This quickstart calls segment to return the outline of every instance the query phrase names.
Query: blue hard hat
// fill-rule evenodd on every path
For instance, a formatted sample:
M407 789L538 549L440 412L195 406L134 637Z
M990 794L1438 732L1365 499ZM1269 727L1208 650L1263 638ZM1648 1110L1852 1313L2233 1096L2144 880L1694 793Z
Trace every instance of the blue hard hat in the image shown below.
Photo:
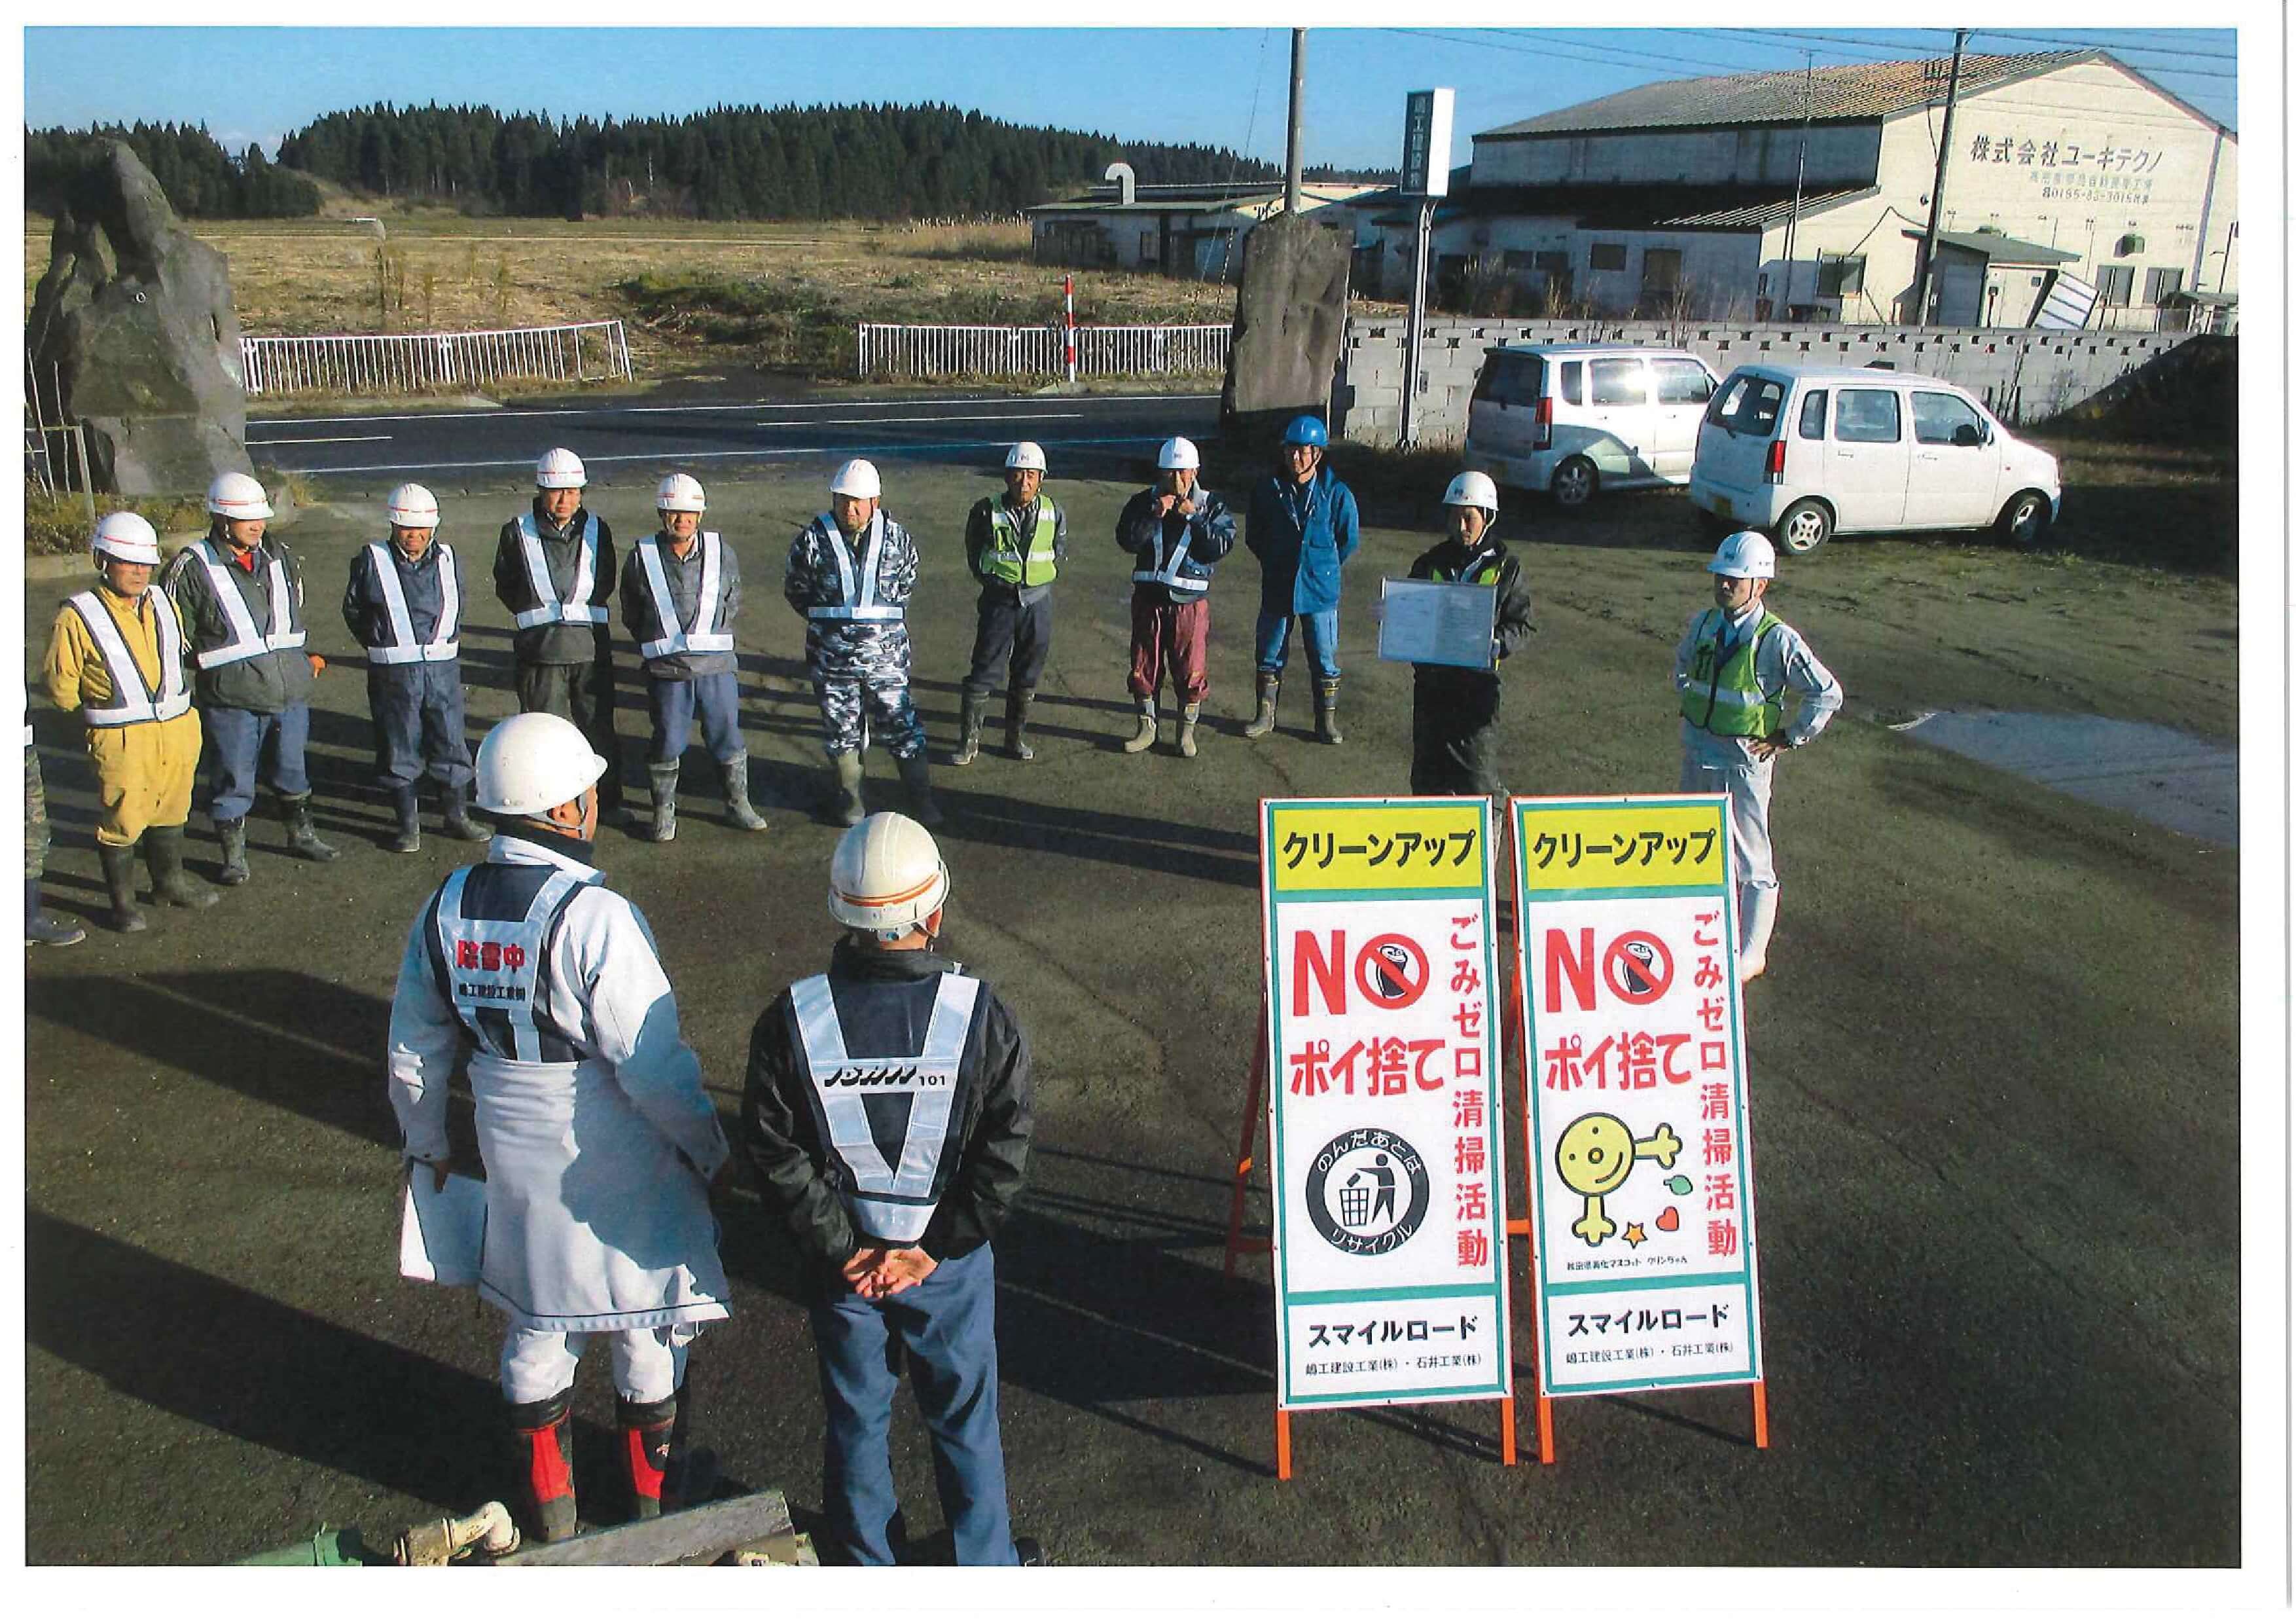
M1328 435L1324 423L1318 417L1312 415L1302 415L1292 419L1284 431L1282 443L1287 446L1328 447Z

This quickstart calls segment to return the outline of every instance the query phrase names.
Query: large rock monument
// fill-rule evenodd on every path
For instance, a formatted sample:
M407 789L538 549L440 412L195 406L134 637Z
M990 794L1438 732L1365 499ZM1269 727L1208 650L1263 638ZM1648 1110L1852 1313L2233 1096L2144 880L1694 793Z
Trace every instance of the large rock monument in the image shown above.
M1272 442L1283 423L1300 412L1328 416L1333 377L1344 338L1351 239L1345 231L1317 223L1312 215L1279 215L1258 226L1245 239L1246 259L1238 290L1234 331L1221 410L1224 431L1249 441Z
M50 267L37 286L29 328L29 345L41 400L49 411L85 426L92 479L98 489L134 495L201 491L219 471L253 472L244 446L245 396L240 375L240 336L226 257L183 230L155 179L126 143L100 143L70 186L53 228Z

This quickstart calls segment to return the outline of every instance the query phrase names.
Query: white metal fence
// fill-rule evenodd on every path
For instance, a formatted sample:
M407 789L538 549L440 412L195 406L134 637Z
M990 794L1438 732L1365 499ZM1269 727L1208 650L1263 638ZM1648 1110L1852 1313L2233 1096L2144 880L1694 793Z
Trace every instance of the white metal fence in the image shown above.
M1026 326L886 325L864 323L857 330L857 371L860 377L1065 376L1067 333L1058 325ZM1078 376L1113 376L1225 371L1234 331L1228 324L1197 325L1097 325L1075 328Z
M242 380L249 396L310 392L356 394L409 391L515 379L570 382L631 377L632 369L623 323L618 319L534 328L453 333L298 337L243 336L241 342Z

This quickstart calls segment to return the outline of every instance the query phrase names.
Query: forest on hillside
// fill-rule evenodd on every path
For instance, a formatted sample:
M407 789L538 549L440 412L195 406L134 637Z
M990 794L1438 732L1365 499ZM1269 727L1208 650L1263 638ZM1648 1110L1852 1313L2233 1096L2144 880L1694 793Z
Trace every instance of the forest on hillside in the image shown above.
M283 136L275 163L254 145L234 157L200 127L171 125L27 131L27 198L31 207L51 212L69 166L94 135L119 135L135 147L180 212L193 218L312 214L320 203L311 176L376 198L441 202L476 214L566 217L640 215L709 219L972 218L1010 214L1098 182L1110 162L1129 162L1140 185L1268 181L1280 177L1277 166L1215 146L1121 141L1098 133L1019 125L947 105L720 106L677 118L554 118L546 111L504 113L489 106L378 105L328 113Z

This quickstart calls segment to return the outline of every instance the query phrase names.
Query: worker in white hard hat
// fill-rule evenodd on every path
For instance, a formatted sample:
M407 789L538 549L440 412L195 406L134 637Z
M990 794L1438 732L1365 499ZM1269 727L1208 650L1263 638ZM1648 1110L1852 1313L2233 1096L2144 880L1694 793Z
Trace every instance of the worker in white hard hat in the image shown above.
M937 827L942 818L931 792L925 735L910 692L911 648L904 612L918 579L919 550L905 527L882 510L881 474L872 462L857 458L842 464L832 479L830 511L819 515L791 541L783 585L785 599L807 621L806 656L821 713L824 746L832 766L836 820L852 827L867 815L862 794L865 727L885 743L894 758L918 820Z
M976 501L966 520L965 542L968 565L980 586L972 667L962 687L960 737L952 763L968 765L978 753L990 690L1002 676L1005 688L1004 739L1007 754L1022 761L1034 759L1025 734L1034 695L1052 645L1054 581L1068 554L1064 514L1041 490L1047 471L1045 453L1037 443L1024 441L1013 445L1004 458L1004 493Z
M622 804L619 747L613 724L614 680L608 609L616 581L616 551L611 527L585 507L586 469L577 454L562 447L547 450L536 464L536 492L529 508L503 523L493 562L496 597L513 617L514 682L521 711L556 714L575 722L609 765L597 786L601 806L609 820L619 819Z
M675 839L680 764L697 718L717 771L730 821L745 831L763 831L768 825L748 799L749 760L739 716L738 666L734 631L742 602L739 556L717 531L701 529L707 495L697 479L675 472L660 482L655 502L660 529L633 547L620 576L621 615L643 662L652 731L647 762L652 791L651 817L642 825L633 813L631 831L659 844Z
M418 788L426 776L436 785L444 831L452 837L471 842L487 837L467 810L472 771L465 735L465 709L458 643L464 581L458 554L436 536L440 509L431 491L411 482L392 490L384 506L389 534L354 553L341 610L347 627L366 652L368 698L375 746L376 779L393 803L394 827L385 848L407 854L420 850Z
M133 512L116 512L100 520L91 542L97 583L70 597L56 615L45 660L45 687L57 709L79 713L97 782L98 813L95 838L116 929L131 933L149 927L136 902L133 863L140 843L157 901L192 910L214 904L217 893L188 878L183 865L184 837L203 737L201 713L193 706L193 647L178 603L152 581L161 556L153 526Z
M742 1144L758 1174L764 1206L800 1251L826 1419L823 1552L829 1559L872 1566L894 1563L897 1505L887 1436L903 1351L931 1443L939 1499L960 1565L1042 1564L1041 1551L1011 1535L998 1417L993 1241L1021 1193L1034 1122L1029 1047L1011 1011L987 985L939 949L951 884L931 834L906 817L881 812L843 835L831 862L828 910L845 932L831 952L827 972L793 984L766 1009L752 1031L742 1111Z
M1693 615L1677 650L1674 668L1683 723L1683 793L1727 793L1731 861L1737 888L1739 976L1747 981L1763 974L1776 915L1779 885L1773 858L1769 813L1774 762L1779 752L1800 747L1819 734L1843 703L1842 688L1798 632L1768 612L1764 601L1775 573L1775 550L1762 533L1743 530L1724 538L1708 568L1713 578L1714 606ZM1800 700L1788 721L1789 694Z
M1208 688L1209 589L1216 565L1235 544L1236 523L1222 498L1198 483L1201 459L1193 442L1175 436L1158 449L1156 484L1130 497L1115 524L1116 543L1133 556L1129 688L1140 710L1136 732L1121 747L1129 754L1147 750L1158 741L1157 696L1168 672L1180 712L1177 751L1189 759L1197 754L1196 729Z
M326 662L306 647L303 582L299 560L266 531L274 512L262 484L245 474L226 473L213 480L206 497L210 532L177 553L160 579L181 612L196 673L193 687L203 733L205 798L222 849L221 882L234 886L249 879L246 823L260 780L277 796L290 853L310 861L332 861L338 853L318 837L313 824L306 758L311 687Z
M1303 626L1308 656L1315 679L1316 737L1324 743L1342 743L1336 706L1341 675L1337 648L1342 568L1359 546L1358 511L1352 491L1328 466L1329 433L1322 417L1302 413L1283 430L1274 472L1253 484L1243 541L1261 564L1261 600L1256 624L1257 708L1244 735L1259 738L1273 729L1293 620Z
M389 1095L403 1135L407 1177L444 1188L449 1166L449 1087L459 1067L466 1071L485 1176L485 1240L479 1293L509 1315L498 1369L529 1531L546 1541L569 1537L577 1527L570 1453L570 1392L579 1356L596 1339L609 1343L617 1401L617 1448L636 1519L674 1508L681 1487L671 1444L680 1435L688 1344L729 1310L708 1190L731 1156L645 919L590 862L599 812L594 786L607 766L571 721L532 712L496 723L477 752L476 798L498 828L483 861L454 871L419 912L400 962L388 1037Z
M1496 725L1501 681L1497 664L1516 653L1533 632L1530 597L1521 580L1521 562L1495 533L1499 499L1493 480L1472 470L1452 479L1442 498L1447 530L1444 540L1415 558L1408 573L1413 580L1462 583L1489 588L1493 595L1493 631L1488 667L1414 663L1410 791L1415 795L1473 795L1505 797Z

